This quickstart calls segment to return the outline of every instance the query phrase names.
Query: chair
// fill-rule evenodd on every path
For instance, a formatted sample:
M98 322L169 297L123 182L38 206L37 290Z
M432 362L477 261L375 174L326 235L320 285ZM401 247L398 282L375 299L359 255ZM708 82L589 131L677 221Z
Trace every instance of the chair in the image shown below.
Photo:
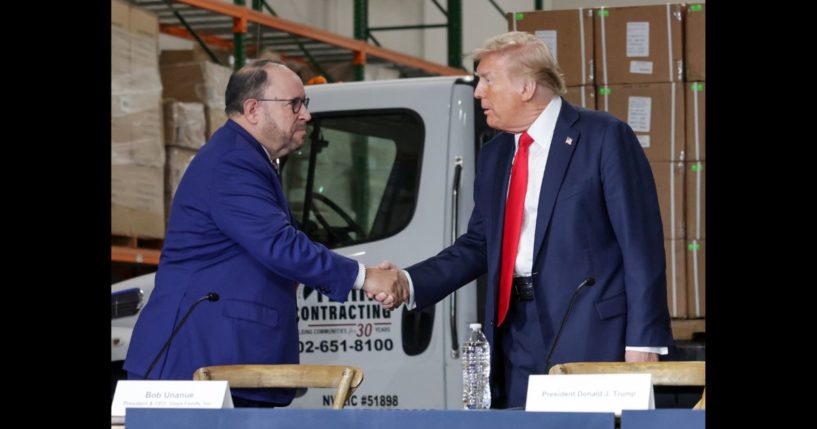
M653 385L670 386L704 386L704 390L701 398L692 409L705 409L705 361L665 361L663 362L578 362L558 364L551 367L548 374L599 374L622 373L651 373Z
M332 409L341 409L354 391L362 382L364 375L362 369L350 366L335 365L289 364L280 365L228 365L203 367L196 370L193 375L193 380L227 380L231 388L301 388L305 387L326 388L337 388Z

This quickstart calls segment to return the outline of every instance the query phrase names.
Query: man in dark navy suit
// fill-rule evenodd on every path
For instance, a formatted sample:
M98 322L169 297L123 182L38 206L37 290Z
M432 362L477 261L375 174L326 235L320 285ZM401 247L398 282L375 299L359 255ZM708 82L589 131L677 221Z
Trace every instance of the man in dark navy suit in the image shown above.
M667 300L662 226L654 181L646 156L630 126L607 113L575 108L561 97L566 91L563 77L546 44L529 33L511 32L494 37L476 52L478 83L474 95L480 101L490 127L503 131L483 147L479 155L474 190L475 204L466 233L439 254L406 269L403 279L412 292L408 308L430 306L487 271L485 330L492 349L492 405L499 408L524 406L529 374L546 374L551 364L574 361L655 361L672 343ZM546 362L559 327L575 292L576 300L550 361Z
M157 271L155 288L135 327L124 368L132 379L171 379L190 380L195 370L201 366L236 364L283 364L299 362L296 295L296 284L305 283L336 301L345 301L351 288L361 289L391 309L405 300L405 292L398 290L398 272L365 267L357 261L341 256L314 242L295 227L277 172L276 160L303 145L310 114L301 79L285 66L269 61L257 61L246 66L231 76L226 91L226 112L229 119L197 153L183 176L174 198L164 246ZM294 389L232 389L235 406L265 407L289 404L294 396ZM191 305L212 292L221 296L217 302L203 303L194 310L166 351L162 348Z

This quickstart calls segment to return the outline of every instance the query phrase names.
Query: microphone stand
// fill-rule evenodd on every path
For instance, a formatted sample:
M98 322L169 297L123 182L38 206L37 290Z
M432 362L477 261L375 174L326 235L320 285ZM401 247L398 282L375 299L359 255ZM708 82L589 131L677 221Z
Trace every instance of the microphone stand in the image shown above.
M188 309L181 321L177 324L175 329L172 332L170 336L156 356L148 368L142 380L147 380L151 372L164 352L168 349L173 339L187 320L196 306L202 302L207 301L215 302L219 300L219 294L211 292L206 295L196 300Z
M592 277L587 277L580 283L572 295L568 306L564 316L563 317L547 356L545 371L548 371L550 366L550 360L557 344L572 308L579 291L585 287L589 287L595 285L595 279Z

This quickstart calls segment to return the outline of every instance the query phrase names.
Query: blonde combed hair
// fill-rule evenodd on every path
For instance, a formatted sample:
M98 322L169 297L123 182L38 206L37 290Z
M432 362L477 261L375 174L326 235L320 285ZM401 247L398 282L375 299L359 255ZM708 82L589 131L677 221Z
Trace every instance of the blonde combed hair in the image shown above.
M474 51L474 59L479 60L487 55L492 54L508 55L512 60L510 68L512 73L518 73L530 78L554 91L558 95L564 95L566 91L565 80L560 68L546 44L532 34L525 32L514 31L497 35L487 40L482 47Z

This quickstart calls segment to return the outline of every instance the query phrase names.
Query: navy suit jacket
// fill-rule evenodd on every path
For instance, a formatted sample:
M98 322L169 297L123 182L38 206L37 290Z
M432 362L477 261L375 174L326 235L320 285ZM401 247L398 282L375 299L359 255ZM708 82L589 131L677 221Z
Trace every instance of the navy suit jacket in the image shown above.
M574 361L622 361L626 346L669 346L672 342L666 294L665 259L662 226L654 181L647 159L630 126L607 113L575 108L563 100L550 148L541 188L535 234L533 266L535 299L540 319L532 328L550 346L573 293L585 277L595 277L595 285L580 292L551 360L551 364ZM493 351L496 328L498 283L505 203L515 147L513 134L501 133L483 147L479 155L474 190L475 204L466 233L437 255L407 269L412 278L418 309L437 302L464 284L487 272L485 332Z
M150 374L151 379L190 379L197 368L210 365L299 363L296 288L298 282L309 285L336 301L345 301L358 273L358 262L339 255L312 241L294 226L279 178L262 147L246 130L230 119L194 156L177 189L153 291L135 326L124 368L131 374L143 375L192 302L210 292L219 293L220 301L200 303ZM236 390L232 393L245 398L278 403L290 403L294 391L290 389Z

